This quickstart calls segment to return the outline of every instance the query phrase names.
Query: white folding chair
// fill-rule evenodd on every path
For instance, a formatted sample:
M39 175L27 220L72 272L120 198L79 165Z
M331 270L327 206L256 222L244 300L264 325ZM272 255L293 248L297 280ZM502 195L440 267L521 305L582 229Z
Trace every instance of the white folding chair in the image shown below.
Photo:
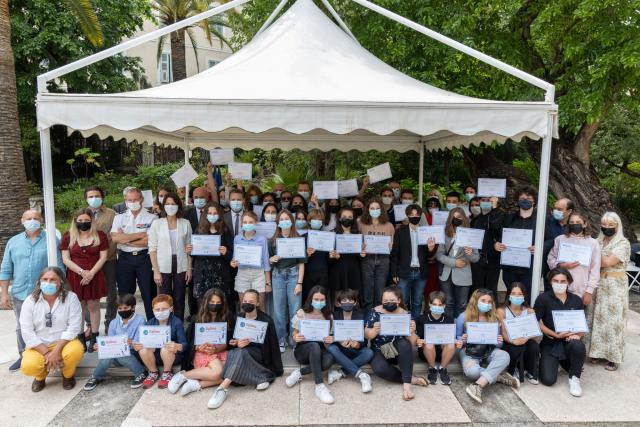
M634 262L630 262L627 267L626 272L630 280L629 289L634 291L640 293L640 267L636 266Z

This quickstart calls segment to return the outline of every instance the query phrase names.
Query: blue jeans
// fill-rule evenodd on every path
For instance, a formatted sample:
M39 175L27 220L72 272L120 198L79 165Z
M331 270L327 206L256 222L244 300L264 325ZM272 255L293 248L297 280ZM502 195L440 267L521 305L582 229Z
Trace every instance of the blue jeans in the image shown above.
M458 286L453 283L450 278L444 281L440 280L440 290L446 294L446 311L448 315L455 319L463 312L466 310L466 306L469 298L469 293L471 286Z
M298 279L298 265L285 269L274 268L272 271L272 309L277 335L280 345L284 345L287 335L287 326L290 320L301 307L301 294L294 296L294 292Z
M366 346L359 349L347 348L342 347L339 343L335 343L328 346L328 351L333 357L336 362L349 374L353 376L359 371L361 366L371 361L374 355L373 351Z
M464 348L458 352L463 369L464 375L468 378L474 381L483 376L489 384L493 384L496 382L497 378L508 366L510 362L510 357L507 352L497 348L494 348L487 359L488 364L486 368L481 366L482 359L467 356Z
M94 371L93 376L97 379L104 379L105 376L108 369L113 366L118 366L128 368L136 377L144 372L144 366L140 362L134 355L133 355L123 357L110 359L100 359Z
M421 278L420 269L412 269L407 277L401 278L398 283L398 286L402 293L404 302L406 307L410 308L412 318L416 318L421 314L424 295L423 294L426 283L425 279Z

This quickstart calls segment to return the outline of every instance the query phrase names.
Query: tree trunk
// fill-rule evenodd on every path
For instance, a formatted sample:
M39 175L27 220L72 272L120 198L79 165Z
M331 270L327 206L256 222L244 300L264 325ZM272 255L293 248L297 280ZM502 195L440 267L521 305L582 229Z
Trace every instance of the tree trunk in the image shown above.
M183 30L179 30L171 33L170 37L172 65L173 81L178 81L187 78L186 65L186 61L185 34Z
M324 178L331 180L335 179L335 163L331 151L326 152L315 150L312 153L311 161L313 176L319 179Z
M11 44L11 33L8 0L0 0L0 116L3 120L0 132L0 191L3 195L0 199L0 215L3 219L0 223L0 253L4 250L7 240L22 229L20 221L23 212L29 207L28 198L28 193L20 135L18 115L16 83L14 60Z

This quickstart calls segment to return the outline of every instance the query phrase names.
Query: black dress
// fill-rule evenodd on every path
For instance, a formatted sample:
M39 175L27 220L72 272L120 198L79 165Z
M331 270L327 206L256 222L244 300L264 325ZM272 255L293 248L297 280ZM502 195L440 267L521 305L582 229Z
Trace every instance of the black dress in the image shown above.
M233 290L234 279L233 276L233 270L230 265L233 255L233 235L227 230L221 237L221 245L226 247L228 252L223 256L193 256L193 282L192 286L193 292L193 296L199 301L210 288L218 288L222 290L227 298L227 301L232 302L231 294Z
M329 288L332 295L335 295L335 291L339 290L352 289L357 291L362 299L361 255L359 254L341 254L339 259L331 259L329 265ZM338 227L336 234L342 234ZM356 233L358 230L351 230Z
M302 301L306 301L308 293L314 286L322 286L327 289L329 288L329 267L330 261L329 256L329 252L321 251L316 251L309 257L307 259L305 266L305 271L302 288Z

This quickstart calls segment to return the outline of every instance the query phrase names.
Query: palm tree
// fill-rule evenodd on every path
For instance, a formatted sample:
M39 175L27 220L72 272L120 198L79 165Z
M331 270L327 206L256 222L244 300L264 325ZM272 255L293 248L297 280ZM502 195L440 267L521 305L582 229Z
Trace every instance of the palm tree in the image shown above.
M225 44L230 47L230 44L223 34L222 28L228 26L224 18L214 16L185 29L173 32L159 39L157 57L160 58L166 38L170 36L171 57L173 80L177 81L186 78L186 56L185 33L189 38L194 50L197 69L201 68L198 61L197 46L197 40L194 30L197 26L203 30L209 43L212 44L212 35L219 39L221 47ZM188 18L208 10L213 2L209 0L156 0L151 3L161 26L167 26ZM217 3L225 3L229 0L224 0Z

